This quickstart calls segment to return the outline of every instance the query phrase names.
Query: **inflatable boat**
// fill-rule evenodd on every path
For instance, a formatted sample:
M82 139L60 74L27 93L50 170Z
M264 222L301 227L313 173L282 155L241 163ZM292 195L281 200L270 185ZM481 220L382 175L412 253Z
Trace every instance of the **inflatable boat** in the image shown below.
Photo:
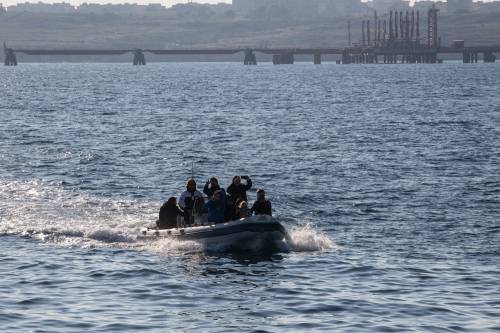
M138 239L147 239L170 238L185 241L195 241L200 243L208 250L243 250L258 251L275 248L279 248L282 243L286 240L288 236L286 231L282 225L273 217L265 215L258 215L218 224L202 225L190 226L182 228L165 229L147 228L141 230Z

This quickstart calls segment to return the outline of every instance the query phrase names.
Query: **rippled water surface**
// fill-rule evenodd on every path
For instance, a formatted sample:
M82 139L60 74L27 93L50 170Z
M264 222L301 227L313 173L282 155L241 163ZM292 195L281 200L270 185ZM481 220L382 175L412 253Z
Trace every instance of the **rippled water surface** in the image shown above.
M107 332L114 331L293 332L332 331L359 332L473 332L500 331L500 68L499 64L371 65L298 64L290 66L223 64L169 64L135 67L125 64L22 64L15 68L0 68L0 328L5 332ZM171 195L178 195L192 171L200 183L215 174L225 186L234 174L251 175L255 185L249 196L254 199L257 186L265 188L279 220L292 235L291 251L262 255L247 253L210 253L189 242L136 240L139 229L154 222L161 202Z

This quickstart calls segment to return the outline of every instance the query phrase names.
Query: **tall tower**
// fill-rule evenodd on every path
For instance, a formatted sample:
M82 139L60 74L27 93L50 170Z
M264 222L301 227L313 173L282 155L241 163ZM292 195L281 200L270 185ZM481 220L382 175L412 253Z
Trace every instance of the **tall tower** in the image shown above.
M438 47L437 29L438 19L437 14L439 10L440 9L436 9L434 3L431 8L428 11L428 27L427 36L428 46L431 47Z
M370 20L367 20L367 45L371 45L371 37L370 24Z
M412 11L411 16L411 25L410 40L414 41L414 34L415 18L415 13L416 12Z
M390 13L389 22L389 40L392 40L394 38L393 33L393 13L391 9Z
M348 20L348 28L347 26L348 30L348 46L351 47L351 22L352 21Z
M382 38L384 42L386 41L387 37L387 22L385 19L383 22L383 36Z
M416 40L417 44L420 44L420 28L419 19L420 17L419 12L417 9L416 24Z
M395 11L394 23L395 25L395 32L394 37L397 41L398 37L398 29L399 31L398 24L398 11Z
M365 39L365 20L363 20L362 23L362 44L364 47L366 42Z

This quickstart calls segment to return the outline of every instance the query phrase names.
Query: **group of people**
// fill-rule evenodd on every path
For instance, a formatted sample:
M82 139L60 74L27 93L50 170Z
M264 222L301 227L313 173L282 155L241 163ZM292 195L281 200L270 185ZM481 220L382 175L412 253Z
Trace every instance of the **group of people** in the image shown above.
M270 201L266 199L264 190L259 188L256 192L257 197L251 208L248 207L247 191L251 189L252 185L251 179L247 176L234 176L231 183L226 190L220 187L217 178L213 177L206 181L203 192L208 200L205 203L205 198L201 192L197 190L197 185L194 179L189 179L186 184L186 190L180 195L178 203L176 197L171 197L164 203L160 209L157 225L159 229L167 229L177 227L177 216L183 216L185 225L193 224L196 216L201 216L207 214L209 223L220 223L256 215L268 215L272 216L272 209ZM241 183L243 178L246 183Z

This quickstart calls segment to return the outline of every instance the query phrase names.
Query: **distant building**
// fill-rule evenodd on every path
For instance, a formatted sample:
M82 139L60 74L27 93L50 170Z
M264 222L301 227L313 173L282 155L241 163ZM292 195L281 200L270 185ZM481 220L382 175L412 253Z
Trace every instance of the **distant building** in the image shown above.
M271 16L286 16L292 18L302 19L304 18L327 17L356 16L365 14L367 9L366 5L359 0L233 0L232 3L234 12L241 16L251 16L256 17Z
M447 13L453 14L454 13L462 13L471 12L473 8L473 4L472 0L448 0L447 3Z
M70 4L64 2L51 4L39 2L33 3L26 2L7 7L7 12L19 12L42 13L55 13L59 14L76 13L110 14L121 15L146 14L159 13L168 9L160 4L154 4L142 5L125 3L123 4L102 4L84 3L77 7L76 8Z
M409 9L410 5L410 1L398 0L373 0L370 2L368 2L368 5L375 10L380 14L388 13L391 10L405 11Z
M479 1L474 3L474 10L475 10L479 13L500 13L500 1L486 2Z
M37 3L32 3L27 2L23 3L19 3L15 5L7 7L8 12L20 12L43 13L60 13L58 14L67 13L72 13L76 10L71 4L63 2L61 3L57 3L51 4L39 2Z
M418 10L421 12L425 12L434 5L436 9L438 9L440 13L446 13L447 11L447 2L441 1L423 0L421 1L416 1L413 6L414 10Z
M154 13L158 13L166 10L166 8L160 4L154 4L142 5L126 3L122 4L110 4L83 3L76 8L76 13L93 14L103 14L126 15L143 14Z
M201 3L179 3L172 6L168 11L172 13L177 16L184 17L205 17L216 15L224 15L226 16L235 14L231 12L233 8L230 4L224 3L214 4L216 5Z

